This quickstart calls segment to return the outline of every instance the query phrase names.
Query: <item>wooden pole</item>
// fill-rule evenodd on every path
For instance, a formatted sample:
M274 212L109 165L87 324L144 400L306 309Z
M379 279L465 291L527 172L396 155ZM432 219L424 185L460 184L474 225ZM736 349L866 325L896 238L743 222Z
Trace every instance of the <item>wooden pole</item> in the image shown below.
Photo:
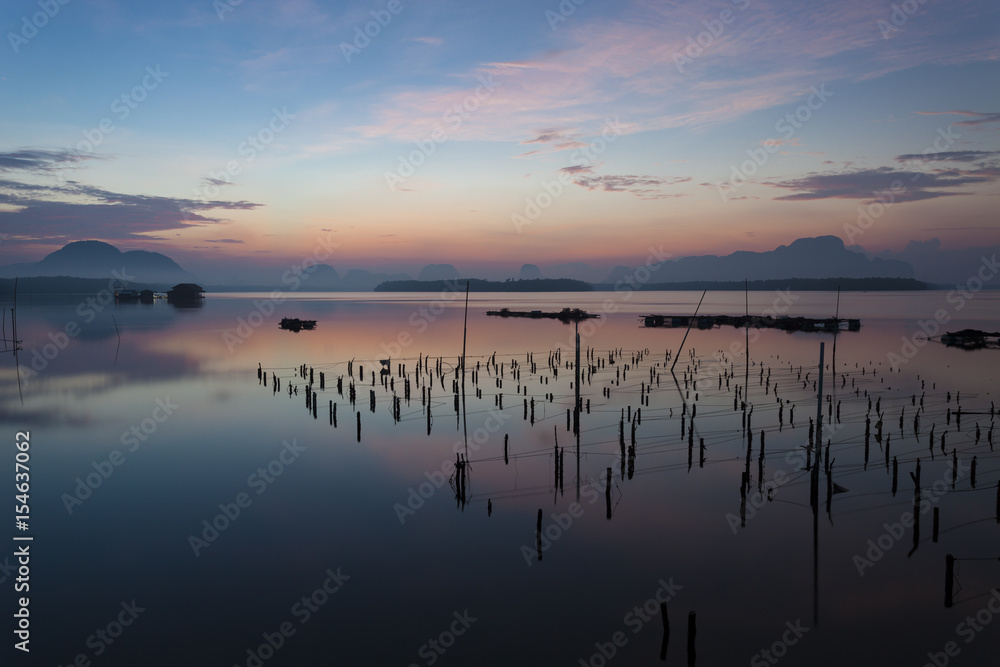
M18 278L15 276L12 315L12 328L13 350L20 402L23 406L23 396L20 377L18 356L19 346L16 330L16 314L17 288Z
M612 468L608 467L606 470L606 516L607 520L610 520L612 511L611 504L611 490Z
M667 604L661 601L660 606L661 617L663 626L663 638L661 643L660 660L665 661L669 642L670 632L669 622L667 610Z
M748 382L750 362L749 355L749 320L748 297L748 279L745 279L745 316L746 320L745 333L746 337L745 346L746 363L745 380L745 388L748 392L749 386L749 382Z
M542 527L541 529L543 512L541 508L538 509L536 524L536 543L537 557L538 561L542 561L542 547L541 543Z
M825 343L821 342L820 347L819 372L817 398L816 440L819 443L822 424L822 405L823 387L824 359Z
M695 644L696 632L696 612L690 611L688 617L687 642L687 661L688 667L693 667L696 663L696 648Z
M694 315L689 321L689 325L683 338L677 354L671 367L671 371L672 373L680 357L680 353L683 349L686 339L695 320L698 312L705 296L707 293L707 288L703 293L698 305L696 308Z
M465 378L466 348L467 334L468 298L469 300L469 281L467 281L467 287L465 305L465 312L463 330L463 341L462 364L462 381L464 386Z
M947 553L946 558L946 570L945 593L945 607L950 609L953 605L954 577L954 567L955 559L953 555Z
M575 340L575 392L574 415L574 433L579 433L580 428L579 424L580 418L580 383L581 379L580 364L581 350L579 329L579 321L574 322L576 327Z

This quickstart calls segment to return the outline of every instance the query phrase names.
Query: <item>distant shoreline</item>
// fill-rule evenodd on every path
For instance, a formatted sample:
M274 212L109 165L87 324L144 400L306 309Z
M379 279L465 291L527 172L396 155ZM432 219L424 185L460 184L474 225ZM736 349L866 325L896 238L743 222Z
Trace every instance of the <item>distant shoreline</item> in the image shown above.
M489 281L470 279L470 292L521 292L620 291L632 289L638 291L744 291L766 291L790 289L796 291L905 291L914 291L931 289L927 284L914 279L902 278L846 278L796 279L785 279L745 281L698 281L640 284L629 284L623 281L615 283L587 283L570 279L558 280L539 279L531 280ZM459 279L452 281L391 281L383 283L375 288L375 292L423 292L454 291L463 289L466 280ZM543 288L542 284L557 284L567 286Z
M697 281L641 284L629 284L623 281L615 283L591 283L570 279L545 279L494 281L479 279L385 281L370 291L348 290L300 290L312 292L343 293L425 292L464 291L467 280L472 293L514 292L529 293L556 292L610 292L630 290L643 291L742 291L746 288L752 291L792 290L797 291L919 291L939 289L952 289L950 285L931 285L915 279L899 278L845 278L799 279L787 279L740 281ZM66 277L28 277L18 279L18 294L25 296L47 294L94 294L109 288L109 280ZM273 285L256 286L208 285L205 290L210 294L214 292L256 292L287 291ZM159 292L170 288L166 284L132 283L127 286L134 289L148 288ZM14 279L0 279L0 294L13 295Z

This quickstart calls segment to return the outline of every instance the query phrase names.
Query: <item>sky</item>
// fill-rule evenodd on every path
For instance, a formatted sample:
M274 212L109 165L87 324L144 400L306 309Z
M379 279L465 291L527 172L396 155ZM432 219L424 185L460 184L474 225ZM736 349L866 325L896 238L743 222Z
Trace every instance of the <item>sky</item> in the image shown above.
M70 241L98 239L121 248L162 251L196 275L220 282L280 272L318 253L342 274L350 267L416 273L427 263L453 263L464 276L515 276L521 264L638 265L659 247L675 256L769 250L798 238L831 234L874 253L901 251L910 241L935 242L951 250L1000 244L1000 4L988 1L715 0L702 2L568 0L467 3L442 0L117 2L113 0L7 0L0 12L0 264L37 260Z

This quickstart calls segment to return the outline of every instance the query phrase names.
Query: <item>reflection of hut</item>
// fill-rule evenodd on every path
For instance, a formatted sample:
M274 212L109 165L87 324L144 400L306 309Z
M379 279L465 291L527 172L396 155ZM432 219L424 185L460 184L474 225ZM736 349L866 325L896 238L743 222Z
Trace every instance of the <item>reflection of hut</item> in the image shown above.
M196 284L190 283L183 283L175 285L171 290L167 290L167 300L170 302L195 302L204 298L204 289Z
M139 300L144 303L152 303L154 298L154 294L152 290L144 289L139 292Z

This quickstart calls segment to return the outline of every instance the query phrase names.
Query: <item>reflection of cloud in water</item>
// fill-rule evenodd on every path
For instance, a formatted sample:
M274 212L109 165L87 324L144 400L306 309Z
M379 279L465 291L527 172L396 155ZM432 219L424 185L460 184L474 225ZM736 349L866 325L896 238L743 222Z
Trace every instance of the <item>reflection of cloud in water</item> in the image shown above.
M96 422L89 415L80 413L69 413L62 404L53 404L41 407L22 407L19 402L15 385L13 397L5 396L4 399L14 399L0 401L0 423L11 424L18 428L49 427L59 425L77 427L86 427L91 426Z

